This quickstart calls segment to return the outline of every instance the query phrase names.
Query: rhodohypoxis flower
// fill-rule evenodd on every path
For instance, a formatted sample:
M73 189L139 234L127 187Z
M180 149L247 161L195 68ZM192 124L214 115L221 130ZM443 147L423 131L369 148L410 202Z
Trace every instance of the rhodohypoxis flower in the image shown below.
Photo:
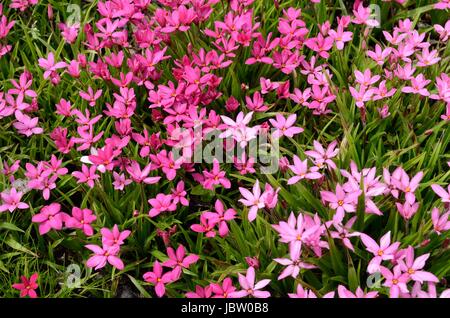
M407 273L412 280L422 283L425 281L437 283L439 280L436 276L429 272L422 270L425 265L426 260L429 258L430 254L428 253L420 256L414 259L414 248L410 245L406 250L404 259L399 260L399 266L402 271Z
M266 194L261 194L261 190L259 184L259 179L254 184L251 192L243 187L239 187L239 190L243 198L238 201L248 207L250 207L248 215L248 220L251 222L255 220L257 215L258 210L265 206L265 198Z
M320 193L322 198L325 202L329 202L330 207L337 211L333 217L333 221L336 223L340 223L343 219L345 215L345 212L356 212L356 207L357 199L361 193L360 189L355 191L346 193L340 184L336 184L336 193L328 191L321 191Z
M338 288L338 292L339 298L375 298L379 295L377 291L373 291L365 293L362 289L358 286L355 292L356 293L353 293L344 286L339 284Z
M162 194L164 193L160 193L158 194L157 194L156 198L149 199L148 202L152 207L149 211L149 215L150 217L154 217L160 214L160 213L168 211L168 212L175 211L176 209L177 204L173 202L172 197L169 193L169 195Z
M52 82L57 83L59 80L59 76L56 71L62 68L64 68L68 65L64 62L59 62L55 63L54 53L50 52L47 57L47 59L43 58L39 58L38 62L40 67L44 69L45 71L43 75L44 79L48 79L51 75L52 79Z
M243 290L232 293L233 297L240 298L250 296L257 298L266 298L270 297L270 292L266 291L262 291L261 289L268 285L272 281L269 279L265 279L255 283L255 270L253 267L249 267L245 276L238 272L238 277L240 285Z
M337 231L330 231L331 237L335 239L341 239L344 245L351 250L354 251L354 248L349 238L352 237L358 236L362 233L356 232L350 232L350 230L356 220L356 216L354 216L344 225L340 224L342 223L330 222L336 230Z
M210 287L212 291L215 295L211 298L233 298L233 294L236 290L237 289L233 286L231 278L226 277L223 281L221 285L217 283L212 283L211 282Z
M301 249L297 248L293 245L290 245L289 254L291 258L275 258L274 261L282 265L287 266L278 277L278 280L284 279L288 276L292 276L293 278L297 277L299 273L301 268L310 269L315 268L316 266L301 261L300 259Z
M416 213L419 207L419 203L417 202L411 204L407 202L406 202L403 204L397 202L396 205L398 211L402 217L406 220L407 220L411 219L414 214Z
M450 223L449 218L450 214L450 210L446 212L441 215L438 208L433 208L431 215L434 231L439 235L443 232L450 230Z
M215 212L206 212L202 214L213 223L218 224L219 228L219 234L222 238L228 235L229 229L227 224L227 220L228 221L235 219L236 213L235 209L230 208L226 210L225 209L223 204L220 200L216 200L215 205Z
M289 298L317 298L317 296L312 290L304 289L299 283L297 286L296 293L290 293L288 294ZM333 298L335 293L336 292L330 292L324 295L323 294L323 298Z
M381 237L379 246L370 236L362 232L360 235L361 240L365 246L367 251L371 253L375 256L368 264L367 271L371 274L379 270L381 262L384 260L390 260L394 259L394 255L397 251L398 247L400 246L400 242L391 243L390 231Z
M94 107L98 98L100 98L102 91L101 89L95 92L93 91L92 87L89 86L87 92L81 91L79 93L80 97L89 102L89 106Z
M192 254L186 256L186 254L184 246L180 244L175 252L172 247L167 248L167 253L170 259L165 261L161 265L168 267L173 268L172 275L173 279L176 280L181 276L182 268L189 268L190 266L198 261L199 257L198 255Z
M228 178L226 178L226 172L220 170L220 166L218 160L214 158L213 163L213 169L210 171L204 170L203 173L204 178L203 185L205 189L213 190L214 186L221 184L225 189L231 188L231 184Z
M408 274L402 272L399 266L394 267L392 272L387 268L383 266L380 266L380 271L382 275L386 280L383 285L390 288L390 298L399 298L400 292L404 293L408 293L409 291L406 285L408 278Z
M66 42L70 44L74 43L78 35L78 33L80 25L79 23L75 23L71 25L70 25L63 23L59 23L58 26L61 31L61 34Z
M123 244L124 244L124 240L132 233L128 230L120 231L116 223L111 230L107 228L103 228L100 230L102 237L102 244L105 246L115 246L113 245L119 246Z
M375 61L378 65L382 66L384 63L387 57L391 54L392 50L392 49L388 47L383 50L380 45L376 44L375 47L375 51L371 51L369 50L367 51L367 55Z
M67 215L61 211L61 205L58 203L52 203L48 205L41 208L40 212L32 217L32 222L39 223L39 231L40 235L44 235L52 229L61 230L63 226L63 222Z
M72 216L67 216L65 219L65 223L68 228L82 229L85 235L89 236L93 236L93 229L90 224L97 219L92 210L86 208L82 209L73 206L72 211Z
M422 171L418 172L411 180L404 170L402 170L402 174L401 175L400 180L394 179L392 181L396 186L399 189L405 193L405 197L406 201L410 204L413 204L416 200L415 194L414 193L418 187L423 177L423 173Z
M85 246L85 247L95 253L87 260L86 265L87 267L94 268L97 270L102 268L108 263L119 270L121 270L124 268L124 264L118 256L120 249L118 245L106 246L101 247L97 245L89 244Z
M17 129L19 133L29 137L34 134L41 134L43 133L43 129L39 127L37 127L39 118L37 117L32 118L28 115L24 114L20 111L16 111L15 114L17 121L13 123L13 126Z
M344 47L345 42L348 42L352 40L352 37L353 33L349 31L344 31L344 27L340 24L335 32L335 30L330 30L328 33L329 35L334 41L338 50L342 50Z
M97 167L93 166L89 167L84 164L82 164L82 171L76 171L72 172L73 176L78 179L76 183L85 183L91 188L93 188L96 180L100 178L100 176L96 174Z
M313 159L317 167L321 167L325 163L329 168L333 169L337 168L335 164L331 159L337 156L339 152L339 148L336 148L337 144L337 141L333 141L333 142L329 144L326 150L323 147L318 141L314 140L313 144L314 146L314 150L305 151L305 154Z
M437 184L432 184L431 187L436 194L440 197L443 203L450 203L450 184L447 188L447 190L444 189L444 188Z
M210 238L215 237L216 233L214 229L216 224L215 220L211 218L209 218L204 214L203 213L200 217L200 224L194 224L190 227L192 231L199 233L205 233L206 237Z
M292 127L295 123L297 116L298 115L294 114L289 115L287 119L283 116L281 114L277 114L276 116L276 120L272 119L268 119L274 128L276 128L275 132L272 133L272 137L275 138L279 138L282 136L290 137L291 138L296 134L303 132L304 129L300 127Z
M21 201L23 193L19 191L18 191L14 188L12 188L8 191L10 192L4 191L0 194L0 196L3 202L0 206L0 212L4 212L7 211L12 212L17 209L25 209L29 208L29 205Z
M289 185L294 184L298 182L303 179L318 179L322 177L320 173L316 171L312 171L308 169L307 160L308 159L306 159L302 161L300 159L297 155L293 155L293 165L289 165L289 169L294 173L296 174L296 175L288 179L287 185L288 184Z
M185 294L186 298L200 298L202 299L207 298L211 298L212 294L212 284L210 285L204 287L204 288L198 285L196 285L195 292L188 292Z
M20 292L20 297L24 297L28 296L31 298L37 298L38 296L35 290L38 288L37 279L38 281L38 273L35 273L30 276L30 280L25 276L21 276L21 283L16 283L12 285L13 288L19 290Z
M406 86L402 88L402 92L407 93L419 94L423 96L429 96L430 94L426 87L431 81L432 80L426 80L423 74L419 74L418 76L410 78L411 82L411 86Z
M155 261L153 265L153 271L146 272L143 276L144 280L147 282L154 284L155 288L155 291L158 297L162 297L165 293L165 284L167 284L173 281L173 272L171 271L163 274L163 268L159 262Z

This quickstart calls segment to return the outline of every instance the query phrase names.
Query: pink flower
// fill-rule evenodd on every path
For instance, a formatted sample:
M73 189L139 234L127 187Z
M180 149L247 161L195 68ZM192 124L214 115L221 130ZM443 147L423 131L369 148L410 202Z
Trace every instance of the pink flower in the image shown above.
M231 278L226 277L223 281L221 285L217 283L211 283L210 286L211 290L215 295L211 298L232 298L232 296L236 289L233 285L232 282Z
M380 265L382 260L392 260L394 257L394 255L400 245L400 242L396 242L390 245L391 240L390 237L391 232L390 231L380 238L380 246L370 237L367 234L361 233L360 237L368 252L372 253L375 257L374 256L368 265L367 270L370 274L374 273L380 269Z
M345 212L356 212L356 203L358 198L362 191L355 191L346 193L340 184L336 184L336 193L328 191L321 191L320 193L322 198L325 202L329 202L330 207L336 211L335 216L334 214L333 221L336 223L341 223L345 215Z
M166 195L162 193L158 193L156 197L148 200L149 203L152 207L149 212L149 217L154 217L160 214L160 213L168 211L171 212L176 210L176 206L177 204L172 201L172 196L170 195Z
M155 285L155 291L158 297L162 297L165 293L165 284L167 284L173 281L173 272L171 271L163 274L163 269L161 265L158 261L155 261L153 267L153 271L151 272L146 272L143 276L144 280Z
M210 219L212 224L213 223L218 224L219 228L219 234L222 238L223 237L227 236L229 231L228 227L227 222L228 221L235 219L236 213L235 209L230 208L225 211L224 205L223 204L220 200L216 200L215 205L215 212L206 212L202 214L206 217L204 218Z
M297 116L298 115L294 114L289 115L287 119L283 116L281 114L277 114L276 116L276 120L272 119L268 119L274 128L276 128L275 132L273 132L272 137L275 138L279 138L282 136L290 137L291 138L295 135L299 133L303 132L304 129L300 127L292 127L295 123Z
M95 253L86 261L86 266L90 268L95 268L95 270L101 269L108 263L119 270L121 270L124 268L124 264L118 256L120 250L119 246L115 245L111 246L105 246L101 247L97 245L88 244L88 245L84 246Z
M206 233L205 236L209 238L215 237L216 233L214 229L215 225L216 225L215 220L211 219L212 218L207 218L205 214L200 215L200 224L194 224L190 227L192 231L199 233Z
M41 58L39 58L38 62L39 66L45 70L44 75L43 75L45 80L46 79L50 77L51 75L53 79L57 75L56 71L59 69L64 68L68 65L64 62L61 62L55 63L54 55L51 51L48 55L47 59Z
M133 160L130 164L125 167L127 171L135 182L140 183L142 182L148 184L154 184L158 182L158 181L162 178L158 176L156 177L148 177L149 174L151 169L151 165L150 164L146 166L145 167L145 168L141 170L139 163Z
M70 44L74 43L78 35L78 33L80 25L79 23L75 23L72 25L67 25L63 23L59 23L58 26L61 31L61 34L66 42Z
M9 192L9 194L7 191L3 191L0 195L1 198L3 202L0 206L0 212L4 212L8 210L10 212L12 212L17 209L25 209L29 208L29 205L23 202L21 202L21 200L23 193L19 191L18 192L15 188L11 188Z
M450 20L447 20L447 21L444 26L444 27L438 24L435 24L434 27L435 31L440 34L440 40L444 42L447 42L450 36ZM450 5L450 0L449 3Z
M182 268L188 269L191 265L195 263L199 260L199 255L191 254L188 256L185 255L185 250L184 246L180 244L177 249L175 254L175 250L171 247L167 248L167 253L170 259L162 263L163 266L173 268L172 275L173 280L177 280L181 276Z
M81 209L77 207L72 207L72 216L67 216L65 219L65 223L68 228L82 229L86 236L93 236L93 229L90 224L97 219L92 210L85 208L86 209Z
M124 174L118 174L118 173L114 171L113 174L114 182L113 180L114 189L123 191L125 186L126 186L132 183L132 180L127 178L126 177Z
M430 94L426 87L431 81L430 80L426 80L423 74L419 74L418 76L410 78L411 82L411 86L406 86L402 88L402 92L407 93L419 94L423 96L429 96Z
M120 231L116 223L111 230L107 228L103 228L100 230L102 237L102 244L105 246L119 246L124 244L124 240L132 233L128 230Z
M333 224L333 227L337 230L335 231L330 231L331 237L335 239L341 239L344 245L345 246L352 251L354 251L354 248L350 240L351 237L359 236L362 233L356 232L354 232L350 233L350 230L356 220L356 216L355 216L348 220L348 221L345 225L345 226L340 223L333 222L329 222Z
M102 92L102 90L101 89L95 92L93 90L89 85L88 90L88 92L80 91L79 94L83 99L89 102L89 106L94 107L96 103L96 100L101 96Z
M440 209L434 208L432 209L431 215L434 231L439 235L443 232L450 230L450 223L449 218L450 214L450 210L440 215L439 210Z
M402 171L401 175L400 180L394 179L392 181L398 189L399 189L405 193L405 197L406 201L410 204L413 204L416 200L414 193L418 187L423 177L423 173L422 171L418 172L411 180L404 170L400 170Z
M352 40L352 37L353 33L349 31L344 31L344 27L340 24L335 32L335 30L330 30L328 33L329 35L334 41L338 50L342 50L344 47L345 42L348 42Z
M390 287L390 298L399 298L400 292L404 293L408 293L409 291L406 285L408 278L408 273L402 273L399 266L395 266L392 273L388 268L380 265L380 271L383 276L386 280L383 286Z
M68 215L61 211L61 205L58 203L52 203L49 205L47 205L41 208L40 213L33 216L32 218L32 222L39 223L39 231L40 235L44 235L52 229L61 230L63 226L63 221L66 217Z
M172 197L173 203L178 204L178 202L182 204L180 205L187 206L189 205L189 201L186 198L187 193L185 190L184 182L183 181L179 181L175 189L172 189Z
M318 179L322 177L322 176L323 175L316 171L310 171L308 168L307 163L307 159L306 159L302 161L300 159L297 155L294 155L293 158L294 165L289 165L289 168L295 175L288 180L287 184L290 185L294 184L298 182L303 179Z
M253 187L252 192L244 188L240 187L239 186L239 190L243 198L238 201L250 208L248 215L248 220L251 222L255 220L257 215L257 211L265 206L265 196L263 193L261 196L261 190L259 184L259 180L256 180Z
M243 290L231 293L232 297L239 298L250 296L257 298L270 298L270 292L266 291L262 291L261 289L268 285L271 282L270 279L265 279L255 283L255 270L253 267L249 267L245 276L239 273L238 274L239 281L240 285Z
M316 268L316 266L302 262L300 259L301 250L293 245L290 245L290 258L275 258L274 261L284 266L287 266L279 276L278 279L279 280L283 279L289 276L296 278L300 272L301 268L309 269Z
M297 285L296 293L290 293L288 294L289 298L317 298L317 295L311 290L305 289L299 284ZM330 292L326 294L321 298L333 298L335 293L336 292Z
M342 285L338 285L338 292L339 298L375 298L379 295L377 291L373 291L365 293L362 289L358 286L355 292L356 293L353 293Z
M428 259L430 255L429 253L422 255L415 259L414 258L414 249L411 245L406 249L405 258L400 260L399 261L399 266L402 271L407 273L411 279L418 282L423 283L424 281L437 283L439 280L436 276L429 272L422 270L425 265L426 260Z
M38 121L38 117L36 117L32 118L25 114L24 114L20 111L16 111L15 114L17 121L13 123L13 126L17 129L19 133L29 137L34 134L41 134L43 133L43 129L39 127L37 127Z
M213 190L214 186L221 184L225 189L229 189L231 186L231 184L229 180L225 175L226 175L225 171L221 171L220 168L219 162L218 160L214 158L213 163L213 169L210 171L204 170L203 172L204 180L203 185L205 189Z
M369 50L367 51L367 55L375 61L378 65L382 66L384 63L387 57L391 54L392 50L390 47L388 47L383 50L380 45L376 44L375 47L375 51L371 51Z
M100 176L95 173L98 167L94 166L89 167L84 164L82 164L82 171L76 171L72 172L72 176L73 176L78 179L77 183L85 183L91 188L93 188L96 180L100 178Z
M450 0L440 0L440 1L434 4L434 8L436 9L443 10L450 9Z
M195 292L188 292L185 294L186 298L200 298L202 299L207 298L211 298L212 294L212 284L205 287L204 288L198 285L196 285Z
M397 202L396 205L398 211L402 217L406 220L407 220L411 219L414 214L416 213L419 207L419 203L417 202L411 204L407 202L406 202L403 204Z
M38 296L35 290L38 288L37 279L38 281L38 273L35 273L31 275L30 280L29 278L28 280L26 276L21 276L21 283L16 283L11 286L15 289L20 290L20 297L24 297L28 296L31 298L37 298Z
M371 17L371 11L370 7L364 7L362 1L359 6L358 6L356 10L354 8L353 13L355 17L352 21L353 23L358 24L365 24L370 27L377 27L379 26L379 22L377 20L369 18Z
M322 166L323 163L327 164L329 168L333 169L337 168L335 164L331 159L335 157L336 157L339 152L339 148L335 148L337 145L337 141L334 141L328 145L326 151L318 141L314 140L313 145L314 143L314 150L305 151L305 154L310 157L314 160L316 165Z
M444 188L437 184L432 184L431 187L436 194L440 197L443 203L450 203L450 184L447 188L447 190L444 189Z

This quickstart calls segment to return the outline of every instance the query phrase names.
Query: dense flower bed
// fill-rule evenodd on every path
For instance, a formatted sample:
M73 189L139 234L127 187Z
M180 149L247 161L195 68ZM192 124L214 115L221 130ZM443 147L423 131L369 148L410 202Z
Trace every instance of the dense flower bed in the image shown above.
M278 297L308 298L449 297L450 163L450 39L449 1L383 1L361 2L314 0L115 0L105 1L7 0L0 5L0 194L0 296L5 297Z

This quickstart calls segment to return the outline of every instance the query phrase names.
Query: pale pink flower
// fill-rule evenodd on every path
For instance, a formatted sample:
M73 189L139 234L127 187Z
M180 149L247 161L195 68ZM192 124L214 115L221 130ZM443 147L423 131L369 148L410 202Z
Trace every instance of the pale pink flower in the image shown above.
M242 297L251 296L257 298L270 298L270 292L266 291L262 291L261 289L268 285L271 282L270 279L265 279L255 283L255 270L253 267L249 267L245 276L240 273L238 273L239 282L242 289L241 291L233 292L231 297L242 298Z
M2 200L2 204L0 206L0 213L3 212L7 211L12 212L17 209L25 209L29 208L29 205L21 201L23 194L22 192L18 191L15 188L11 188L10 191L4 191L0 193L0 196Z
M265 195L261 194L261 190L259 184L259 179L254 184L251 192L243 187L239 187L239 190L243 198L238 201L250 208L248 215L248 220L251 222L255 220L257 215L257 211L265 206Z
M272 133L272 137L275 138L279 138L282 136L290 137L291 138L295 135L299 133L303 132L304 129L300 127L292 127L295 123L297 116L298 115L294 114L289 115L287 119L283 116L281 114L277 114L276 116L276 120L272 119L269 119L269 121L276 130Z
M381 262L384 260L392 260L397 250L400 245L400 242L396 242L391 245L391 239L390 237L391 233L390 231L381 237L379 246L371 237L364 233L361 233L360 237L367 250L375 256L372 259L369 263L367 269L368 273L371 274L379 271Z
M295 175L288 180L287 184L290 185L294 184L298 182L303 179L318 179L322 177L322 176L323 175L316 171L311 171L308 167L307 163L307 159L306 159L302 161L300 159L297 155L293 155L293 165L289 165L289 168Z

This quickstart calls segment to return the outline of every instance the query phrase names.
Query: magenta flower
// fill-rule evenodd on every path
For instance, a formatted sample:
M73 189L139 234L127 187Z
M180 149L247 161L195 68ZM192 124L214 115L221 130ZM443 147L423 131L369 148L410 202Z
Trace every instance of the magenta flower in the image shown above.
M111 230L107 228L103 228L100 230L102 237L102 244L105 246L119 246L123 244L124 244L124 240L132 233L128 230L120 231L116 223Z
M175 250L171 247L167 248L167 253L169 257L169 260L163 262L162 265L166 267L169 267L173 269L172 274L173 280L178 280L180 277L182 272L182 268L188 269L191 265L195 263L199 260L199 255L191 254L187 256L185 250L184 246L180 244L177 249L175 254Z
M87 92L81 91L79 93L80 97L89 102L89 106L94 107L98 98L100 98L102 91L101 89L97 91L94 92L92 88L92 87L89 86Z
M16 283L12 285L13 288L19 290L20 292L20 297L24 297L28 296L31 298L37 298L38 296L35 290L38 288L37 279L38 281L38 273L35 273L31 275L30 280L29 278L28 280L26 276L21 276L21 283Z
M368 265L367 270L370 274L374 273L380 269L380 265L383 260L390 260L394 259L394 255L400 245L400 242L396 242L391 244L391 239L390 237L391 233L390 231L380 238L380 246L370 237L366 233L361 233L360 237L368 252L372 253L375 257L374 256Z
M96 174L97 167L93 166L89 167L84 164L82 164L82 171L76 171L72 172L72 176L73 176L78 179L76 183L85 183L91 188L93 188L96 180L100 178L100 176Z
M356 191L346 193L340 184L336 184L336 193L328 191L321 191L320 193L323 201L329 202L330 207L336 211L335 215L333 217L333 222L340 224L344 218L346 212L350 213L356 211L356 205L358 198L361 193L360 189Z
M162 194L164 193L161 193L157 194L156 198L149 199L148 202L152 207L149 212L149 217L154 217L160 214L160 213L168 211L169 212L175 211L176 209L177 204L173 202L172 197L169 193L169 195Z
M257 179L251 192L245 188L239 187L239 190L243 198L238 201L250 208L248 215L248 220L251 222L255 220L257 215L257 211L265 206L265 194L261 194L261 190Z
M39 58L38 62L40 67L44 69L45 71L43 75L45 80L51 76L54 77L58 74L55 72L59 69L64 68L68 65L64 62L61 62L55 63L54 53L50 52L47 57L47 59L41 58Z
M204 170L203 172L204 180L203 185L205 189L207 189L211 190L217 185L222 185L225 189L229 189L231 186L231 184L228 178L226 178L226 172L220 170L220 166L218 160L214 158L213 163L213 169L210 171Z
M61 205L58 203L52 203L48 205L41 208L40 213L33 216L32 218L32 222L39 223L39 231L40 235L44 235L52 229L61 230L63 226L63 222L68 215L61 211Z
M215 219L207 218L205 214L200 215L200 224L194 224L190 227L192 231L199 233L205 233L205 236L209 238L215 237L216 233L214 229L216 225Z
M345 226L340 223L330 222L336 230L337 231L330 231L331 237L335 239L341 239L344 245L345 246L352 251L354 251L354 248L350 240L351 237L360 236L361 233L357 232L350 232L350 230L356 220L356 216L353 216L345 225Z
M195 292L188 292L185 294L186 298L200 298L202 299L207 298L211 298L212 294L212 289L211 285L205 286L204 288L198 285L196 285Z
M339 152L339 148L336 148L337 144L337 141L334 141L328 145L326 151L318 141L314 140L313 145L314 143L314 150L305 151L305 154L310 157L314 160L316 165L320 167L323 163L327 164L329 168L333 169L337 168L335 164L331 159L335 157L336 157Z
M444 188L437 184L432 184L431 187L436 194L440 197L443 203L450 203L450 184L447 188L447 190L444 189Z
M92 268L96 270L103 268L108 263L119 270L121 270L125 267L122 261L118 256L120 250L119 246L115 245L111 246L105 246L101 247L97 245L87 244L89 245L84 246L95 253L87 260L86 265L87 267Z
M201 215L204 215L207 219L211 220L211 223L218 224L219 228L219 236L224 237L228 235L229 229L227 224L227 220L228 221L235 219L236 213L235 209L230 208L225 211L224 205L223 204L220 200L216 200L215 205L215 212L206 212Z
M93 229L90 224L97 219L92 210L85 208L86 209L81 209L77 207L72 207L72 216L67 216L65 219L65 223L68 228L72 228L84 230L83 231L86 236L93 236Z
M32 118L28 115L24 114L20 111L16 111L15 116L17 121L13 123L14 128L16 128L20 134L22 134L28 137L29 137L34 134L41 134L43 133L43 129L39 127L37 127L39 118L37 117Z
M404 293L408 293L409 291L406 285L408 278L408 273L402 273L399 266L395 266L392 272L387 268L381 265L379 269L382 275L386 280L383 285L384 286L389 287L390 291L390 298L398 298L401 292Z
M226 277L223 281L221 285L217 283L211 283L210 286L211 290L215 295L211 298L232 298L234 292L235 294L236 288L233 286L231 278Z
M308 179L312 180L314 179L318 179L322 177L322 174L316 171L312 171L308 169L307 160L308 159L306 159L302 161L300 159L297 155L293 155L293 165L289 165L289 169L296 175L288 179L287 185L291 185L294 184L298 182L303 179Z
M289 276L296 278L300 272L301 268L309 269L316 268L316 266L303 262L300 259L301 249L300 249L293 245L290 245L290 258L275 258L274 261L286 267L279 276L278 279L279 280L283 279Z
M339 298L375 298L379 295L377 291L373 291L365 293L362 289L358 286L354 294L353 292L352 292L346 288L342 285L338 285L338 292Z
M279 138L282 136L290 137L291 138L295 135L299 133L303 132L304 129L299 127L292 127L295 123L297 116L298 115L294 114L289 115L287 119L283 116L281 114L277 114L276 116L276 120L272 119L268 119L274 128L276 128L275 132L273 132L272 137L275 138Z
M257 298L270 298L270 292L266 291L262 291L261 289L268 285L271 282L270 279L265 279L255 283L255 270L253 267L249 267L245 276L240 273L238 273L239 282L242 289L242 291L232 292L230 296L232 298L240 298L250 296Z
M14 188L11 188L9 192L5 191L4 190L1 194L0 192L0 196L3 202L0 206L0 213L3 212L7 211L12 212L17 209L25 209L29 208L29 205L21 201L23 194L22 192L18 191Z
M153 267L153 271L151 272L146 272L143 276L144 280L147 282L154 284L155 288L155 291L158 297L162 297L165 293L165 284L167 284L173 281L173 272L171 271L163 274L163 268L159 262L155 260Z
M423 284L424 281L437 283L439 280L436 276L429 272L422 270L425 265L426 260L428 259L430 255L429 253L422 255L415 259L414 258L414 249L411 245L406 249L405 258L400 260L399 259L399 264L401 271L406 272L412 280L417 281Z
M432 209L431 215L434 231L439 235L443 232L450 230L450 223L449 218L450 214L450 210L440 215L439 210L440 209L434 208Z

